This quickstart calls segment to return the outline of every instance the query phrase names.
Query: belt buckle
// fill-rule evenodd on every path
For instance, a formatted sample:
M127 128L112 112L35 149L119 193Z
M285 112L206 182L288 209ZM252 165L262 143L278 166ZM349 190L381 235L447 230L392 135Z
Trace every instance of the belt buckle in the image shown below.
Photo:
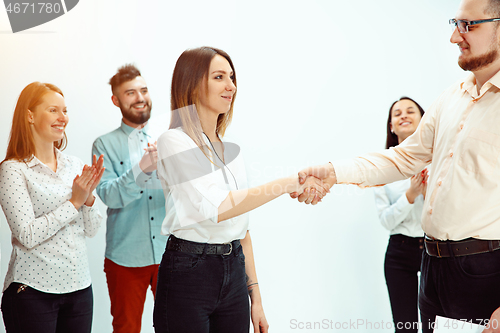
M224 243L225 245L229 244L230 246L229 252L228 253L224 253L221 255L230 255L232 253L233 245L232 247L232 242L227 242L229 243Z
M440 253L439 245L439 241L436 240L436 246L437 250L438 258L441 258L442 257Z

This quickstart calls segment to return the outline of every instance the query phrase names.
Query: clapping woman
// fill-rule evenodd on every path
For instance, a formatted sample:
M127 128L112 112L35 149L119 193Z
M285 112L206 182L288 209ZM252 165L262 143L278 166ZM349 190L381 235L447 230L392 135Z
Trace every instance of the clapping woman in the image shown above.
M29 332L46 333L86 333L91 332L93 304L93 299L85 239L96 234L101 222L101 216L94 204L95 199L92 193L104 172L102 155L98 160L94 157L92 166L88 166L76 157L68 156L60 151L66 146L65 130L69 119L63 94L59 88L49 83L33 82L24 88L19 97L14 113L9 143L6 156L0 166L0 203L12 233L12 252L4 285L1 308L7 333Z
M408 179L392 183L375 189L375 198L380 220L383 226L390 231L390 238L386 253L384 267L386 282L388 289L396 332L417 332L418 326L418 278L424 245L423 234L421 227L421 218L427 178L427 170L425 169L421 172ZM402 97L391 105L387 122L387 130L386 149L396 146L416 131L424 112L417 102L407 97Z

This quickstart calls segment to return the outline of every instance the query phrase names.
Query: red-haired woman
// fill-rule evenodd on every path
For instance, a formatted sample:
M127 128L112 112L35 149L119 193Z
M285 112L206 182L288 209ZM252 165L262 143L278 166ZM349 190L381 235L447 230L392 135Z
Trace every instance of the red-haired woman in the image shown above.
M93 304L93 298L86 250L85 237L93 237L97 232L101 222L101 216L94 205L95 199L92 192L98 184L103 172L103 159L94 157L92 166L86 166L80 159L61 153L66 144L65 129L68 123L68 115L62 91L52 84L33 82L24 88L19 97L14 113L9 143L6 156L0 166L0 202L12 233L12 253L4 285L1 308L7 333L14 332L58 332L87 333L91 331Z
M222 50L205 47L185 51L179 58L174 69L171 87L171 105L172 113L170 129L158 139L158 172L163 184L166 201L166 215L161 232L170 236L159 270L154 312L154 324L156 332L195 333L248 333L251 318L255 332L268 332L268 326L264 313L256 274L251 240L248 228L248 217L245 213L264 204L285 193L297 192L302 193L306 187L314 187L322 196L326 193L322 183L314 178L307 181L308 185L300 185L297 176L286 177L258 187L248 188L244 165L238 146L221 140L231 120L236 92L236 73L230 57ZM277 243L274 250L280 251Z

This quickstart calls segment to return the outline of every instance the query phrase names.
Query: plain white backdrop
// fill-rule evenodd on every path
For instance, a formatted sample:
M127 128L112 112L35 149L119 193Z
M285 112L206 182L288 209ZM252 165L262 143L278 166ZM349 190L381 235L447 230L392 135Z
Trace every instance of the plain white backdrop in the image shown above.
M11 33L6 11L0 8L0 160L5 154L14 106L21 90L32 81L53 82L64 91L70 120L67 130L69 145L65 152L90 162L91 145L95 138L118 127L121 119L120 110L112 105L109 79L124 63L136 63L148 84L153 103L153 119L168 128L171 74L177 58L184 49L206 45L221 48L231 55L236 68L238 87L233 122L225 138L240 145L245 157L250 184L254 185L295 173L302 167L354 156L383 148L388 107L403 94L412 97L427 109L445 88L467 75L457 65L458 49L448 41L451 34L447 19L454 17L459 0L261 1L81 0L74 9L56 20L20 33ZM252 212L250 217L259 284L271 332L320 332L327 331L358 332L390 332L392 317L383 274L383 261L389 234L379 223L372 192L351 186L338 186L318 206L302 205L284 196ZM109 302L103 266L106 228L104 223L98 235L87 242L93 283L95 304L93 333L112 332ZM4 216L0 213L1 277L2 284L11 250L9 229ZM152 332L152 297L149 293L143 316L143 332ZM314 322L320 322L320 328L306 329L308 322L314 327ZM103 215L106 206L99 202Z

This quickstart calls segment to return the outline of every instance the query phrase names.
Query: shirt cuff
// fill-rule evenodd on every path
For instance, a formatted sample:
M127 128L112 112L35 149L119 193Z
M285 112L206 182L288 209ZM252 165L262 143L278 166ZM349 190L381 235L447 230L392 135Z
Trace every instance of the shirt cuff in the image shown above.
M72 203L69 200L64 203L55 211L54 212L54 216L61 226L63 226L75 219L78 215L79 213L78 211Z
M343 160L332 162L331 163L334 169L337 181L337 184L355 184L361 187L365 187L360 184L365 183L364 175L359 169L355 162L351 159Z
M152 178L153 172L149 173L150 174L143 172L139 165L139 163L135 164L132 169L135 181L138 186L142 187Z

